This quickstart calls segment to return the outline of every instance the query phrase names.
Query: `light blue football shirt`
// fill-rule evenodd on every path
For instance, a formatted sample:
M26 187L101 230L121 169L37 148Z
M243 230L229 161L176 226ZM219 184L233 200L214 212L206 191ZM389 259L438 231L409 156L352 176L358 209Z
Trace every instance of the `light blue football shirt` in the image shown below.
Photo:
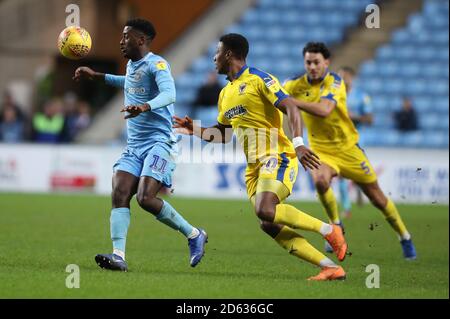
M127 65L125 76L120 76L108 74L105 75L105 82L110 85L123 88L125 97L123 106L140 105L147 103L151 106L151 111L142 113L135 117L127 120L127 141L128 147L136 150L140 153L149 149L156 143L162 143L169 146L169 150L175 151L176 141L172 126L172 117L174 114L174 104L176 97L175 84L171 73L169 64L161 57L150 52L146 56L139 60L134 62L130 60Z
M350 111L355 114L359 116L370 114L373 112L373 109L370 97L366 93L356 86L355 85L347 96L347 106Z

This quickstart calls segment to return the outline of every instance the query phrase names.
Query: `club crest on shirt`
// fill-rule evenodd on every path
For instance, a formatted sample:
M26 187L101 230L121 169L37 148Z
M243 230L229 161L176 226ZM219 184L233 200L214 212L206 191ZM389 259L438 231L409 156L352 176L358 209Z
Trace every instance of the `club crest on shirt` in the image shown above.
M271 173L277 168L278 164L278 160L276 157L272 157L268 159L262 167L262 170L266 171L269 173Z
M133 77L135 81L140 81L142 79L143 73L141 70L137 70L134 74Z
M291 168L289 175L290 181L293 182L295 178L295 169L293 168Z
M242 83L241 85L240 83L239 90L239 95L243 95L245 92L245 88L246 90L247 85L246 83Z

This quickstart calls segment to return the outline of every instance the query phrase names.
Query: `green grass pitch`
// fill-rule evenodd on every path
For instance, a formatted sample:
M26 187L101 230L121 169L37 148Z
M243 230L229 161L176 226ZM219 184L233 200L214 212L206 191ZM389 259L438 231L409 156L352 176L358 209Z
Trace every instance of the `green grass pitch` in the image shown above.
M318 269L290 255L259 229L259 224L248 202L234 200L199 200L170 197L170 201L191 223L206 228L210 238L204 259L196 268L190 268L187 242L184 237L158 222L149 214L140 209L133 198L131 224L128 235L127 248L128 273L111 272L100 269L94 262L95 253L110 253L109 225L110 201L108 197L81 195L56 195L0 194L0 298L449 298L449 206L429 205L397 205L413 236L418 253L418 260L411 262L403 260L398 240L380 213L370 206L354 207L352 218L345 220L349 250L353 253L342 263L347 272L347 280L340 282L308 282L306 278L317 273ZM70 289L65 286L67 264L77 264L80 269L80 289ZM380 267L380 288L368 289L365 284L368 274L365 267L373 263ZM319 204L295 202L295 206L324 220L325 216ZM323 242L317 234L302 232L317 248L323 249Z

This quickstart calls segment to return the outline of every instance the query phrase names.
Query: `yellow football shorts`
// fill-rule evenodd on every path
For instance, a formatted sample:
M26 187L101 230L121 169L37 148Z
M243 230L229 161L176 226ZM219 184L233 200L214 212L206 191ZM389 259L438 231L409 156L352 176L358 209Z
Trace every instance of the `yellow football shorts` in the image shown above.
M254 198L252 198L256 193L265 192L272 192L276 194L281 202L289 196L292 191L298 172L298 161L296 156L290 156L285 153L281 153L276 156L269 156L258 163L248 165L246 171L245 177L248 197L253 203Z
M317 149L312 149L319 157L321 162L326 164L332 168L341 176L357 183L365 184L374 182L377 180L377 176L371 164L364 151L356 144L349 149L342 151L332 153Z

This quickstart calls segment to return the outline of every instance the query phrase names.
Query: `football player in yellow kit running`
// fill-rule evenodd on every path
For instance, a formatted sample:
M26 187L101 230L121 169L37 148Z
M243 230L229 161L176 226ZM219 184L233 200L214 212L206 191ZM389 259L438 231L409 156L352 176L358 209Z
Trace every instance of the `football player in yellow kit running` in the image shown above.
M246 59L249 49L248 41L241 34L229 34L221 37L214 60L218 73L227 75L229 82L220 93L218 104L218 124L210 128L197 127L189 117L181 118L174 116L174 126L180 133L193 134L208 142L225 143L231 139L232 131L234 131L243 148L247 159L246 180L248 196L255 208L256 213L261 222L261 228L291 254L322 268L321 272L309 280L332 280L345 278L345 271L311 245L293 229L313 231L322 235L332 247L341 262L345 257L347 246L340 227L325 223L295 208L294 206L282 203L290 194L297 175L298 165L297 157L305 169L313 169L320 166L320 161L301 141L301 120L298 109L292 100L285 92L275 77L255 68L246 66ZM287 138L282 129L282 114L281 110L287 114L294 138L292 143Z
M306 74L287 81L284 86L285 90L296 99L308 132L308 138L311 149L322 159L319 169L311 171L317 192L331 222L338 225L342 225L339 218L337 203L330 184L333 177L339 175L356 182L375 207L381 211L390 225L398 235L405 259L416 259L416 252L410 236L393 202L384 195L377 182L377 176L366 155L358 144L359 136L347 112L345 84L337 74L328 71L330 60L330 53L325 44L318 42L311 42L304 47L303 52Z

